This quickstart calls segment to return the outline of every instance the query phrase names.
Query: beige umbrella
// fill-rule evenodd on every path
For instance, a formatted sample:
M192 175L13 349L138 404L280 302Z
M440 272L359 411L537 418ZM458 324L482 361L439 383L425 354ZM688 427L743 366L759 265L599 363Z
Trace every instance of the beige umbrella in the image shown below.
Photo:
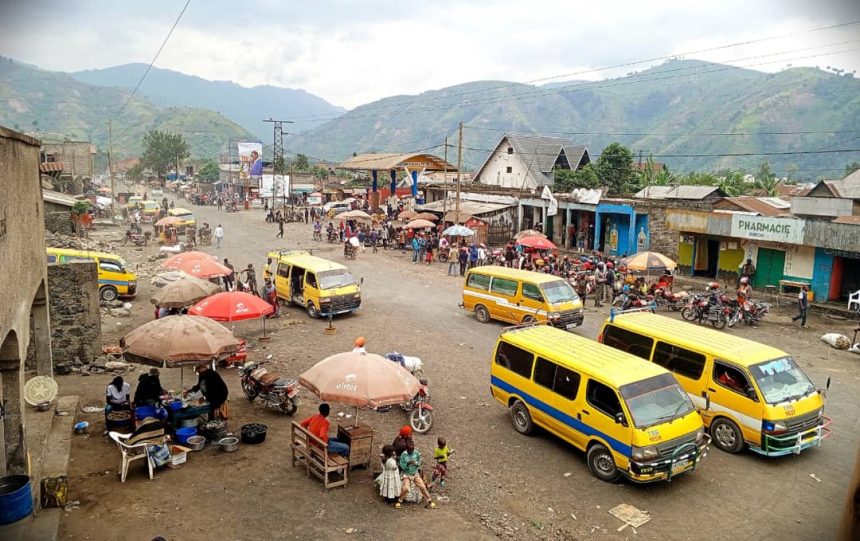
M437 225L428 220L418 219L417 220L413 220L407 223L405 227L411 229L416 229L433 228Z
M545 234L532 229L529 229L518 232L514 238L517 240L521 240L527 237L538 237L547 238Z
M411 219L417 214L413 211L408 210L400 212L397 216L397 219L402 221L406 221Z
M655 252L646 251L640 252L624 260L628 270L643 272L659 272L670 271L676 268L677 265L675 261L662 254Z
M150 301L157 306L167 308L183 308L196 303L220 291L220 287L208 281L197 278L192 276L184 275L184 277L169 283L151 296Z
M185 273L181 271L167 271L155 275L151 280L152 285L158 288L164 287L170 283L175 282L189 276Z
M299 382L322 400L355 406L356 408L385 406L407 402L419 391L420 383L413 375L399 364L386 359L380 355L356 352L346 352L333 355L317 363L307 371L300 375Z
M338 218L343 221L350 220L360 220L371 221L374 219L370 215L363 211L359 210L353 210L338 215Z
M439 217L429 212L424 212L417 214L410 219L415 220L419 220L419 219L423 220L434 221L434 222L439 220Z
M205 317L182 315L174 315L151 321L129 332L119 341L124 353L131 361L167 368L204 363L239 350L241 343L230 331L218 322Z

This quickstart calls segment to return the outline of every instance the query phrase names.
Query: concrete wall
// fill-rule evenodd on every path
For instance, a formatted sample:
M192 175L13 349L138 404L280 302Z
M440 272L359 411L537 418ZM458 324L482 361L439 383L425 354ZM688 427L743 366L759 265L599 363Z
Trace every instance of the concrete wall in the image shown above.
M521 156L516 153L508 154L507 150L510 145L505 138L491 155L476 180L482 184L508 188L534 190L537 186L536 182L530 176L526 163L535 157ZM507 167L511 167L511 173L507 173Z
M77 262L62 264L48 264L48 289L50 296L51 337L54 365L59 367L58 372L69 363L79 364L92 362L93 358L101 354L101 321L100 314L97 265L93 262Z
M73 235L72 223L70 217L70 207L49 202L44 202L45 218L45 227L47 231L69 235Z
M24 382L23 364L31 333L36 333L36 367L39 374L52 376L50 350L49 323L45 297L46 269L44 241L44 213L39 173L40 153L40 141L0 126L0 258L5 272L0 272L0 381L0 399L6 404L6 413L0 425L0 440L3 444L0 454L0 475L26 472L26 459L25 426L23 414L24 403L21 390ZM35 320L31 326L31 314Z
M44 143L45 156L53 154L57 161L62 161L64 165L64 174L69 174L75 177L82 176L91 177L94 175L93 164L92 146L90 142L70 141L59 143Z

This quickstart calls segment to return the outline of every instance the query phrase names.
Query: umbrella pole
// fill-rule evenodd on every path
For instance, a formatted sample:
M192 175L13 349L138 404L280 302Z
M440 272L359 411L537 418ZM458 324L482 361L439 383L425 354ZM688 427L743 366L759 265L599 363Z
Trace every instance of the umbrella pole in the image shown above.
M358 406L356 406L355 409L354 419L354 423L353 428L355 428L357 427L358 415Z

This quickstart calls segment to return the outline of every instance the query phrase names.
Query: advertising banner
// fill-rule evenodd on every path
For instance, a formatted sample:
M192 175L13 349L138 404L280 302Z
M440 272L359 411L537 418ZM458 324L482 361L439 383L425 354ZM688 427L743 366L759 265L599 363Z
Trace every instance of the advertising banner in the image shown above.
M258 142L237 142L239 161L239 179L241 183L250 178L258 179L258 185L263 173L262 150L262 143Z

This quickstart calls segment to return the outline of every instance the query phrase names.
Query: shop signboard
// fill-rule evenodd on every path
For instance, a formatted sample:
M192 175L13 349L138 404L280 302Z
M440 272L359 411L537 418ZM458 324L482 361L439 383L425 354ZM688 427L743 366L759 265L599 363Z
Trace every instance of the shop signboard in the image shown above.
M708 213L697 211L690 211L675 209L667 209L666 214L666 221L667 225L670 229L682 232L692 232L703 233L707 232L708 226Z
M795 219L754 216L736 214L732 216L731 237L754 240L780 242L791 244L803 244L805 221Z

